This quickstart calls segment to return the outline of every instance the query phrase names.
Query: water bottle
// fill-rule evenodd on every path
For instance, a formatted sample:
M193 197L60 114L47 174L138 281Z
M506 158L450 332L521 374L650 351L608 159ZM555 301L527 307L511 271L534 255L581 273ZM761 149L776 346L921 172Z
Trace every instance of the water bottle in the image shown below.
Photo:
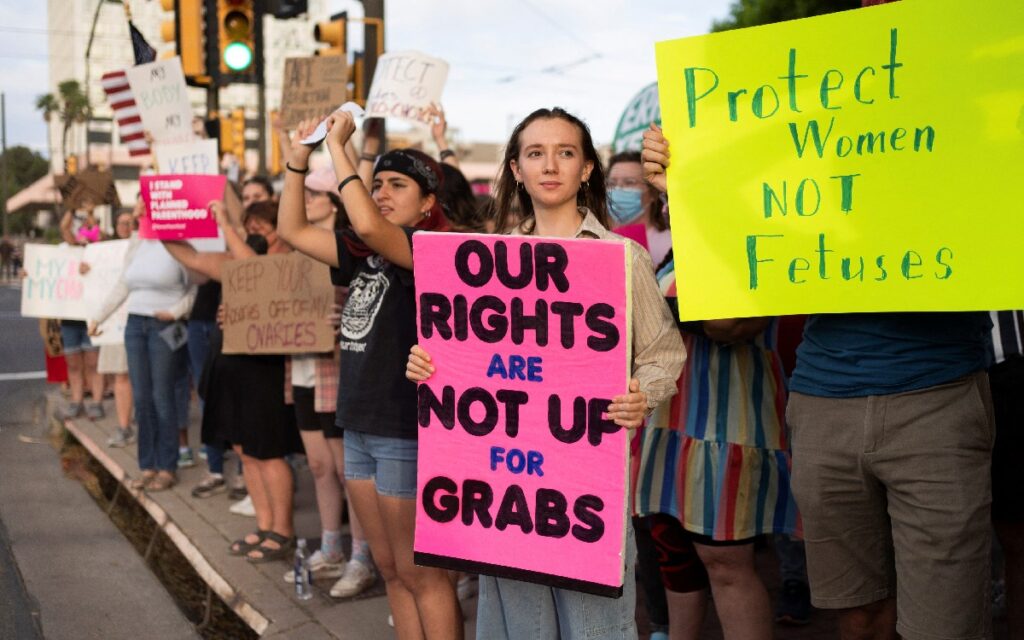
M313 598L312 587L312 575L309 563L309 555L307 551L305 539L299 539L295 553L293 566L295 591L297 599L302 600L308 600Z

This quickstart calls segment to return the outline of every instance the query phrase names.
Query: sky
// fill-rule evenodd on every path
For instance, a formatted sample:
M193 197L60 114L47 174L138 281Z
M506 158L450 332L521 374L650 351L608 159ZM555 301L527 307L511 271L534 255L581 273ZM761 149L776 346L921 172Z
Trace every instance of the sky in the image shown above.
M620 114L633 96L656 79L654 42L706 33L714 19L726 16L730 0L468 0L387 0L385 22L387 50L413 49L444 59L451 65L443 101L450 127L458 130L458 141L503 142L517 121L538 107L562 106L587 122L597 143L610 143ZM41 116L34 108L35 98L48 90L46 5L43 0L0 0L0 90L6 94L8 146L23 144L45 153L46 133ZM348 10L351 16L362 15L361 5L354 0L328 0L333 11ZM350 32L353 46L361 42L354 27Z

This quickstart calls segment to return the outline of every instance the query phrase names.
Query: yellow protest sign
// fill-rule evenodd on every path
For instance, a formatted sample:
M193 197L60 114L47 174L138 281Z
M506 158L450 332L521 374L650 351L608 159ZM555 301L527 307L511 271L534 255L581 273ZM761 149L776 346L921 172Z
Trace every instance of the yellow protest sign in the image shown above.
M1024 307L1024 174L1024 4L1017 0L905 0L895 3L780 24L657 43L656 52L664 132L672 147L668 181L680 314L684 320L804 313L1010 309Z

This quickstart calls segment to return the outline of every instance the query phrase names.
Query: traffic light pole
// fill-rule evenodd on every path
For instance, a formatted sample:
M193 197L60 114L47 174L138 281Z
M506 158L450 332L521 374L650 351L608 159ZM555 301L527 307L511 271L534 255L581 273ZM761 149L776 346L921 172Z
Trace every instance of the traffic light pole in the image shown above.
M364 10L364 18L377 18L374 22L365 21L364 26L363 62L364 66L363 79L363 95L368 97L378 60L377 41L384 42L384 0L361 0ZM379 129L381 138L381 146L380 153L384 153L387 149L387 139L385 122L382 118Z
M256 118L258 137L258 167L257 171L259 175L266 175L267 171L266 156L267 152L266 119L266 89L264 47L264 20L265 10L264 3L257 1L255 5L254 26L254 48L257 96L257 114ZM242 164L244 168L244 157Z

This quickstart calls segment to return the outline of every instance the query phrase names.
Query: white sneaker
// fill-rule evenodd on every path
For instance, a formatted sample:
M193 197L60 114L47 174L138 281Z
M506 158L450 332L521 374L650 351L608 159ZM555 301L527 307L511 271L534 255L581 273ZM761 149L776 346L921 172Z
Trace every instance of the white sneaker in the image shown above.
M238 515L248 517L254 517L256 516L254 507L252 503L251 497L247 496L245 498L233 504L229 507L229 512Z
M313 579L324 578L338 578L343 575L346 564L344 557L338 562L329 562L319 549L309 557L309 564ZM291 584L294 584L294 569L287 571L284 575L284 581Z
M372 586L376 580L375 570L360 561L353 559L348 562L341 577L331 588L329 592L330 596L337 598L345 598L357 595Z

